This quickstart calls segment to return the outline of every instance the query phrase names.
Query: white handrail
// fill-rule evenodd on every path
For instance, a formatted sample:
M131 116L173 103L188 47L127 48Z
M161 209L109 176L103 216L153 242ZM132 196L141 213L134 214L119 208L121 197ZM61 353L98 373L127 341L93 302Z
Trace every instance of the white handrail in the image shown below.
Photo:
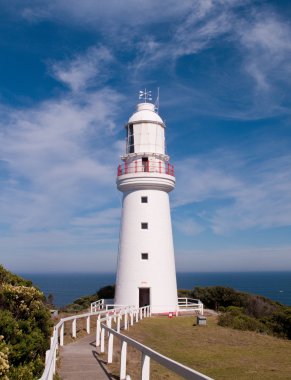
M203 315L204 306L202 302L198 299L193 299L184 297L180 297L179 299L178 297L178 307L180 311L186 310L190 311L191 310L196 310L201 314Z
M113 363L113 337L115 336L119 338L121 342L120 375L120 379L123 380L131 377L126 374L126 367L127 345L129 344L141 352L141 365L142 371L141 376L141 380L150 380L150 359L152 359L164 367L189 380L213 380L213 379L205 375L171 359L134 340L122 334L119 331L112 329L110 320L109 324L105 317L99 321L97 331L98 337L95 344L101 347L101 352L105 352L105 346L108 347L107 352L108 357L107 360L108 364ZM131 312L144 315L150 315L150 306L135 310L131 309ZM106 335L105 331L108 331L108 344L106 346L104 340ZM125 322L125 330L128 327ZM106 324L101 322L105 322L106 319Z
M104 305L105 303L104 299L101 299L96 301L92 303L91 304L91 313L96 312L100 310L104 309Z
M105 352L105 339L106 337L105 330L109 332L108 337L108 363L112 363L113 359L113 336L118 336L121 341L120 380L126 379L126 363L127 343L138 349L142 354L142 380L149 380L150 358L154 360L163 366L172 371L187 379L199 380L203 379L212 380L210 378L169 358L168 358L132 339L120 334L121 324L122 319L124 318L123 329L126 330L135 322L147 317L151 317L151 306L145 306L137 309L132 306L118 306L116 304L114 309L108 309L95 312L90 312L83 314L75 315L61 319L54 328L51 340L50 348L46 353L45 368L40 380L52 380L56 370L56 365L57 351L59 347L64 345L64 328L65 322L72 321L72 337L76 338L76 323L78 319L86 318L86 330L89 335L90 331L90 316L98 316L96 324L96 346L100 346L101 352ZM112 329L112 318L116 324L116 330ZM203 304L198 300L202 307L202 315L203 313Z
M90 332L90 317L96 315L102 315L102 314L106 315L109 311L103 310L100 311L91 313L91 312L83 314L70 316L71 317L62 318L54 328L52 337L51 338L50 349L46 353L45 369L40 379L38 380L53 380L53 376L56 371L56 358L57 352L59 345L63 347L64 341L64 326L65 322L72 321L72 337L76 338L76 320L83 318L87 318L86 328L88 335ZM116 309L120 311L120 308Z

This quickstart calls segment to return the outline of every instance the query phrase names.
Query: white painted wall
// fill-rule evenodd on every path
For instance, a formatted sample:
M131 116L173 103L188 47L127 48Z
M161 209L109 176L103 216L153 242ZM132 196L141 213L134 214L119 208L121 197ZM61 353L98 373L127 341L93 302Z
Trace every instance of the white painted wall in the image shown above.
M161 190L137 190L124 193L120 236L119 259L117 272L115 304L138 306L139 300L139 287L150 287L152 311L160 311L167 312L175 309L177 304L177 291L173 243L170 210L168 192ZM141 230L141 222L148 222L148 230ZM149 260L141 260L141 252L149 254ZM141 196L148 196L148 203L141 203Z
M161 118L154 110L154 105L149 103L142 103L137 106L137 110L130 118L128 124L133 125L135 153L127 154L122 158L127 168L117 179L117 188L124 193L121 223L115 299L115 304L139 306L139 288L150 288L150 303L152 307L152 312L167 312L176 310L177 304L177 290L172 232L169 198L168 193L174 189L175 183L175 177L166 173L165 169L160 171L155 169L161 161L162 168L166 167L169 157L165 154L164 135L165 127ZM151 172L140 170L142 163L142 157L147 157L150 163ZM141 203L141 196L148 196L148 203ZM141 229L141 222L148 223L148 230ZM148 260L141 260L141 253L148 253Z
M165 146L164 127L161 127L161 125L141 122L133 125L135 153L146 152L158 153L165 154Z
M165 127L163 122L159 115L155 112L153 104L149 103L142 103L137 105L137 110L129 120L128 124L131 124L133 127L134 145L134 153L139 153L144 152L165 154ZM128 145L127 146L127 152L129 152Z

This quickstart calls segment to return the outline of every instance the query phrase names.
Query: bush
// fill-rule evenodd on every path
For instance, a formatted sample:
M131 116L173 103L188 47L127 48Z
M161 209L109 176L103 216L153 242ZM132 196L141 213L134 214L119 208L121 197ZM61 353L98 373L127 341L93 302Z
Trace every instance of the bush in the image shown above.
M247 302L245 307L245 311L248 315L256 318L260 318L264 317L269 316L274 312L277 310L278 306L276 303L264 297L260 296L248 295Z
M263 319L264 322L269 329L273 331L274 334L280 337L284 337L290 339L291 339L291 307L284 307L279 310L274 312L272 315L268 317Z
M291 339L291 307L284 306L265 297L243 293L227 287L216 286L214 287L207 287L203 288L197 287L191 292L191 297L200 299L206 307L217 310L223 313L219 317L219 324L222 326L227 326L235 329L255 331L260 332L267 333L281 337Z
M63 311L69 312L80 311L84 309L89 308L91 304L92 303L100 299L110 299L114 298L115 292L115 286L113 285L107 285L107 286L100 288L97 292L92 295L82 297L76 300L71 304L70 304L63 308Z
M269 332L267 327L261 322L256 319L245 314L243 308L233 307L228 307L226 311L219 316L218 325L230 327L234 329L261 332Z
M8 351L8 361L9 369L7 374L0 370L0 378L5 379L4 375L11 380L27 380L34 379L42 374L45 353L49 346L49 338L51 334L50 314L45 304L45 297L38 289L32 286L30 281L24 280L17 276L7 271L0 265L0 330L4 337L5 341L5 346ZM3 357L3 338L0 344L0 364Z
M0 379L4 380L8 380L7 374L9 373L9 368L10 368L8 359L9 351L8 347L3 339L4 338L2 334L0 337Z
M99 289L97 293L98 297L98 299L113 299L115 295L115 285L109 285L104 287L103 287Z
M243 307L247 304L248 295L246 293L238 292L232 288L219 286L213 287L207 287L203 288L199 287L195 287L192 292L191 297L200 299L206 307L216 310L219 310L219 308L232 306Z

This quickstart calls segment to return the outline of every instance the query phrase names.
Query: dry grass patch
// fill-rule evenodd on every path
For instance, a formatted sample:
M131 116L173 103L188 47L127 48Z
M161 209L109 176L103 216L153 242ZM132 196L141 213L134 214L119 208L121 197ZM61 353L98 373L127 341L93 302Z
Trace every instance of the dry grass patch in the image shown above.
M234 330L217 325L216 317L208 317L206 326L193 326L195 317L182 317L170 319L163 317L152 317L141 321L130 328L128 335L133 338L159 352L196 370L216 379L250 379L255 380L266 379L291 379L291 341L281 339L252 332ZM131 348L128 354L128 373L132 375L132 379L137 379L140 372L140 354ZM152 362L151 366L152 378L157 380L164 379L178 379L179 377ZM118 366L116 362L114 368L110 367L114 374L118 375ZM117 340L114 347L118 350L119 345Z

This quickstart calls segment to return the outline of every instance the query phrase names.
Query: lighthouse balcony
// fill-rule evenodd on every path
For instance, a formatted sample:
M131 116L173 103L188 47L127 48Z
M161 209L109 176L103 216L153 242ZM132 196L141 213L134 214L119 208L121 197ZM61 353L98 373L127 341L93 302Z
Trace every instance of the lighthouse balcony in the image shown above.
M136 161L129 163L120 164L118 167L117 172L117 177L119 177L123 175L137 173L155 173L166 174L174 177L175 173L174 172L174 166L167 162L152 162L148 161L144 163Z

